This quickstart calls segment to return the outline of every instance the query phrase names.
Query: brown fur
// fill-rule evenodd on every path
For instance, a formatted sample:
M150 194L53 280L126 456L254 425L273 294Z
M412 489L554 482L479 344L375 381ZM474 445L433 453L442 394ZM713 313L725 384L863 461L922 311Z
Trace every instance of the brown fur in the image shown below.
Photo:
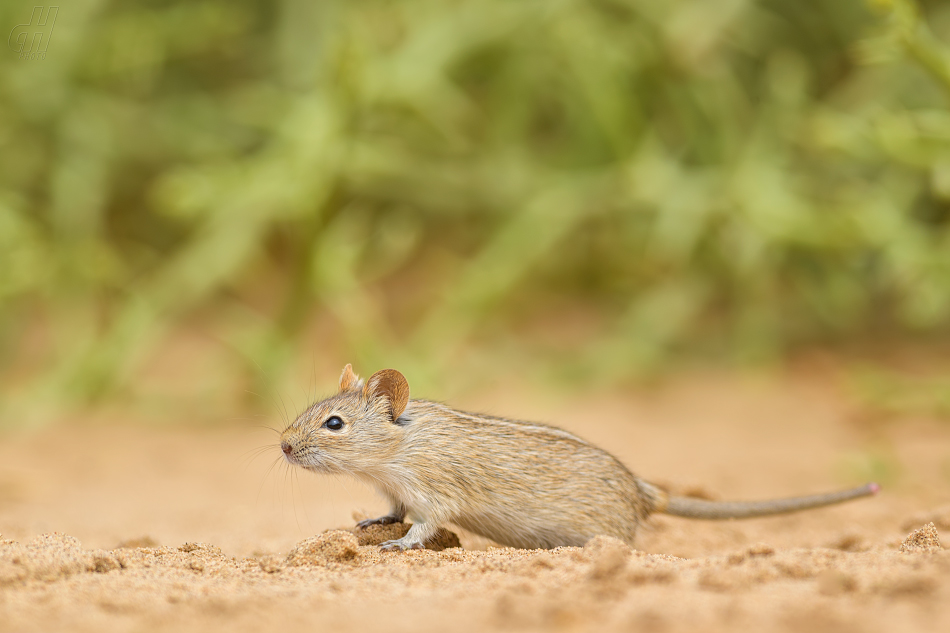
M389 522L409 518L413 524L406 537L383 545L393 550L420 546L441 526L449 522L505 545L523 548L546 548L582 545L595 535L610 535L633 545L638 527L651 512L666 511L670 499L658 488L637 478L613 456L570 433L551 426L453 410L441 403L409 399L409 384L398 370L381 370L364 383L347 364L340 378L340 393L310 406L282 433L282 445L289 462L315 472L351 475L375 487L391 501L391 513L374 521ZM339 431L329 430L323 423L336 415L345 423ZM673 499L681 507L692 507L689 500Z

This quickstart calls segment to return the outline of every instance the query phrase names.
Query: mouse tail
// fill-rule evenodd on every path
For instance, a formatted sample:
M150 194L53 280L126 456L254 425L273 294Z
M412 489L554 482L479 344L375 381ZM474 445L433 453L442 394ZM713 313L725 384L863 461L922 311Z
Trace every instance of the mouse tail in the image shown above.
M644 493L653 503L652 511L680 517L713 520L735 519L759 517L793 512L835 504L863 497L877 494L881 488L875 482L851 489L829 493L763 501L741 502L718 502L686 497L669 496L666 492L656 486L644 483Z

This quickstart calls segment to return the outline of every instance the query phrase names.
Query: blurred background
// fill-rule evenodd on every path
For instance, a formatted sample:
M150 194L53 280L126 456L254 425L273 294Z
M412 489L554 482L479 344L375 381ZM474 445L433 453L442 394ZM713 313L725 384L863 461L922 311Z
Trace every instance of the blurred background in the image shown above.
M680 367L769 366L815 348L855 355L915 345L940 354L950 327L950 4L936 0L584 0L426 0L113 2L86 0L60 6L43 60L5 50L0 62L0 427L35 424L62 410L118 404L156 415L221 416L250 407L268 408L286 385L331 386L345 361L365 374L389 365L411 376L414 391L443 398L461 387L516 375L548 385L632 384ZM857 381L876 398L915 389L911 405L950 412L950 380L908 379L870 369ZM4 35L30 19L34 4L15 0L0 5Z

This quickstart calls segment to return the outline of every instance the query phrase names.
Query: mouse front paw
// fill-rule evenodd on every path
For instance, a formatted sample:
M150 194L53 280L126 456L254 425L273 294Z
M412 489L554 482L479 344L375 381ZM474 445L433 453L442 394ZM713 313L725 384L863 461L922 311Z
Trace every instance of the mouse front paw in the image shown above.
M367 519L360 521L356 524L356 528L364 529L373 525L386 525L401 522L403 518L393 515L386 515L373 519Z
M423 543L416 541L407 540L405 537L401 539L386 541L380 545L380 551L405 551L411 549L425 549Z

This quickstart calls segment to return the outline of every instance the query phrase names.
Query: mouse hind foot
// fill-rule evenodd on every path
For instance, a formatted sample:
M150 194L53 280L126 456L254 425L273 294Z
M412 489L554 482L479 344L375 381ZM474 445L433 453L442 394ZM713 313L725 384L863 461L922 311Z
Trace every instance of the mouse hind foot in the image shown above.
M387 525L402 522L405 518L407 513L407 509L398 499L392 498L390 512L386 515L379 517L360 521L356 524L356 528L363 529L373 525Z
M356 528L364 529L373 525L387 525L401 522L405 517L392 514L387 515L371 519L367 519L360 521L356 524Z

